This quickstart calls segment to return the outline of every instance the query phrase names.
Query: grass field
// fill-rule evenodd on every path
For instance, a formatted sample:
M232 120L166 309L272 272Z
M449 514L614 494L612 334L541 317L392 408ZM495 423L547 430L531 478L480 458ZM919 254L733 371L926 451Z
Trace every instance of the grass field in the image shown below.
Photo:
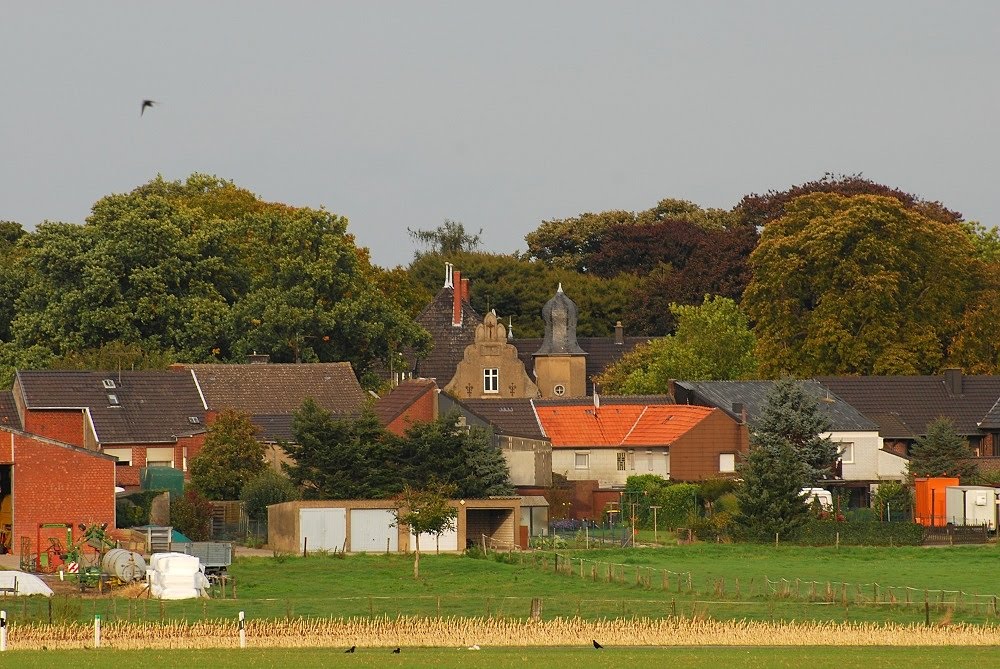
M999 622L988 597L955 599L957 591L984 594L1000 590L994 575L1000 552L996 546L935 548L821 548L696 544L663 548L563 552L572 558L573 576L553 573L553 555L537 554L513 565L455 555L425 555L421 561L421 579L413 580L411 557L394 555L239 558L230 569L236 580L238 599L161 602L154 600L53 598L51 620L87 620L99 613L106 620L148 620L232 618L242 609L250 619L272 618L390 615L527 617L533 596L543 600L542 618L581 616L587 618L676 615L725 619L923 622L923 588L930 590L932 621ZM872 599L872 584L877 583L884 598L888 586L914 588L908 608L900 589L895 602L859 603L852 592L847 604L839 595L832 602L811 596L806 581L824 583L845 581L859 586L863 598ZM13 620L47 621L49 601L19 599L6 606ZM625 583L591 579L591 561L624 565ZM680 578L674 575L665 591L657 569L692 575L677 592ZM784 578L793 592L775 592L764 584ZM634 584L635 566L644 578L652 573L648 587ZM950 604L938 605L943 589ZM579 575L580 558L584 558L584 578Z
M633 668L640 666L669 666L673 669L731 666L752 669L783 667L818 669L861 669L898 667L947 668L958 666L989 666L994 662L998 649L994 647L916 648L856 648L834 647L780 648L609 648L599 651L589 648L485 648L479 651L452 649L405 649L397 656L384 649L360 649L354 654L345 656L342 649L295 649L190 651L186 650L130 651L16 651L0 656L0 665L28 669L47 669L54 666L71 666L79 669L141 666L184 669L197 666L225 669L252 666L259 669L295 666L299 669L335 667L401 667L434 666L442 669L487 666L499 669L578 666L583 667Z

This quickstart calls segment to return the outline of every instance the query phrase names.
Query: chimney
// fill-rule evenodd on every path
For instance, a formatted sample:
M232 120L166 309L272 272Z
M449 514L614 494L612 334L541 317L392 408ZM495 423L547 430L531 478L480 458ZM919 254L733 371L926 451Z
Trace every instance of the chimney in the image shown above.
M452 280L453 264L446 262L445 265L445 271L444 288L453 287Z
M948 368L944 370L944 376L946 389L951 396L961 396L963 391L963 383L962 370L959 368Z
M736 414L737 418L740 423L745 423L746 416L745 405L741 402L732 402L732 413Z
M461 273L457 270L453 270L453 315L452 326L457 327L462 326L462 284Z
M624 344L624 339L623 326L621 320L617 321L614 329L615 335L615 344L620 346Z
M247 356L248 362L250 364L269 364L270 358L269 354L258 354L255 350L254 353Z
M467 303L470 303L470 280L467 278L463 278L461 282L462 300Z

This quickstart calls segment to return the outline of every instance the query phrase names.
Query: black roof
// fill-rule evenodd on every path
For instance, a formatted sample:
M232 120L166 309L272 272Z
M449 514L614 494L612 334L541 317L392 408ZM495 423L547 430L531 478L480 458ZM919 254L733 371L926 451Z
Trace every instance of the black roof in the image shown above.
M0 391L0 426L16 430L21 430L22 428L20 417L17 410L12 391Z
M436 380L441 387L448 384L454 376L459 362L463 359L465 349L474 342L476 327L482 322L482 318L473 308L469 302L462 302L462 322L460 326L453 326L454 288L445 286L441 289L430 303L421 312L415 320L431 335L432 349L426 357L415 361L413 369L415 376Z
M445 393L441 393L454 403L476 416L491 426L495 434L499 435L543 440L546 439L539 424L530 398L517 398L459 399Z

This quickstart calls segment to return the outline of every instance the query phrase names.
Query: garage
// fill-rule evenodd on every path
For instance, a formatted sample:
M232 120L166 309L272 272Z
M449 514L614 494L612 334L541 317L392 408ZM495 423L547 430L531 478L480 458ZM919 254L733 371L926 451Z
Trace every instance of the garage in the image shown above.
M308 550L340 551L344 550L346 535L346 508L304 508L299 510L299 550Z
M398 552L398 528L394 526L395 518L392 509L350 509L350 551L355 552Z

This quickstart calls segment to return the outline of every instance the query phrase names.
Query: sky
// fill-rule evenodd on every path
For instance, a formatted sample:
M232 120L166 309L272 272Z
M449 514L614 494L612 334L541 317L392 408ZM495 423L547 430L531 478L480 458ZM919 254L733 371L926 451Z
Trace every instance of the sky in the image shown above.
M483 235L485 249L502 253L525 249L524 236L543 221L610 209L642 210L669 196L728 210L748 193L782 189L832 173L862 175L943 204L991 227L1000 222L997 181L1000 150L1000 2L606 2L196 2L172 0L164 3L118 2L6 3L0 25L0 220L15 220L30 229L44 220L83 223L94 202L107 194L127 192L159 175L180 180L197 171L222 176L270 201L324 208L348 217L350 230L384 267L408 263L415 249L406 228L431 229L450 218ZM139 116L145 97L160 103Z

